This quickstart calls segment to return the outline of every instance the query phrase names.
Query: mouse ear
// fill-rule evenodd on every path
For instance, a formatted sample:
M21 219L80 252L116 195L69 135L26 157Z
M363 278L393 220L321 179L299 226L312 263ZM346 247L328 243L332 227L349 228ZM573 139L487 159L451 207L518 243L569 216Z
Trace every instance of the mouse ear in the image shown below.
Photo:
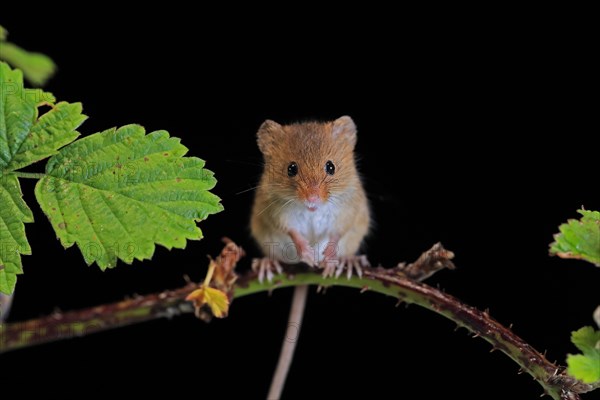
M275 143L276 139L275 134L281 130L282 126L276 122L271 120L265 120L261 125L257 133L257 140L259 148L263 154L268 154L273 147Z
M334 139L339 140L344 140L348 142L353 148L356 143L356 139L357 131L356 126L354 122L351 117L347 116L342 116L334 121L332 131Z

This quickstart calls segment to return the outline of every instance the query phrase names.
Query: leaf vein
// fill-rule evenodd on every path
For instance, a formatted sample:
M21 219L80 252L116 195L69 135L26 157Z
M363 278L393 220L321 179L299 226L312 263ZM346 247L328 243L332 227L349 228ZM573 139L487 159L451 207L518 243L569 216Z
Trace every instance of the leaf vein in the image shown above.
M107 250L103 242L100 238L100 236L90 218L89 212L90 212L89 208L87 206L86 208L86 203L84 202L78 185L75 185L75 189L77 190L77 198L79 199L81 206L84 211L84 214L87 220L89 225L96 236L104 252L104 254L108 255Z

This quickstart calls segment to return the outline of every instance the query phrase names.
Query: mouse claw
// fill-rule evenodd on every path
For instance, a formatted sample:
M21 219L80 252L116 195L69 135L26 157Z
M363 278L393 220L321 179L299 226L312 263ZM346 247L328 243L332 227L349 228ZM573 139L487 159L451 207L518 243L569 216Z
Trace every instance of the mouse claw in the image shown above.
M363 272L363 268L367 268L370 267L370 263L367 258L366 255L358 255L351 258L351 260L352 268L350 268L349 266L348 271L348 278L349 280L352 274L352 269L356 270L357 275L361 278L362 278Z
M259 283L263 283L265 277L267 278L267 282L272 282L275 275L274 272L279 274L283 273L283 270L278 260L271 259L266 257L262 258L256 258L252 260L251 267L253 271L258 273L258 279Z
M322 276L325 278L331 277L335 276L336 278L340 275L337 272L340 262L338 259L324 259L320 264L320 266L323 270Z
M323 276L328 277L335 276L336 279L340 277L345 270L347 279L351 278L355 272L358 277L362 277L363 273L363 268L371 266L365 255L356 255L358 256L342 257L336 260L328 260L326 264L325 262Z

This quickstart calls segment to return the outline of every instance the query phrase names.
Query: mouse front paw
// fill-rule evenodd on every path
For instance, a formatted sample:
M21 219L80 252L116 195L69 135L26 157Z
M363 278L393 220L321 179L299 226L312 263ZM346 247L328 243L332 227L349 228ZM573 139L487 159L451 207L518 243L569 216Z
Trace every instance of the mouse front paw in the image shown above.
M315 251L312 247L307 244L306 246L303 246L297 249L298 255L300 259L299 261L307 264L311 267L315 267L317 264L315 258Z
M291 262L303 262L307 264L312 267L317 266L315 249L308 242L301 234L294 230L290 230L289 233L290 236L296 249L297 259Z
M268 282L272 282L274 277L275 273L280 274L284 272L280 264L277 260L266 257L262 258L253 258L251 267L253 271L258 273L258 277L259 283L263 283L265 276Z

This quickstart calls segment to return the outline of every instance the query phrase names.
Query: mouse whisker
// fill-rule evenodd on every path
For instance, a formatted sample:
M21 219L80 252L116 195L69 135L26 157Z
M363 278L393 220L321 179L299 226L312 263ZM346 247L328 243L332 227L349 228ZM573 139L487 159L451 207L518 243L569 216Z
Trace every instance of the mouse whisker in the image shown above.
M235 195L239 195L247 192L255 190L261 186L259 185L257 186L256 186L246 189L243 190L235 193Z
M251 191L255 190L261 187L284 187L286 186L282 184L278 184L272 183L274 184L259 184L259 185L242 190L234 194L238 195Z
M274 200L270 203L261 211L256 215L260 215L262 214L269 208L274 204L278 202L279 200L280 199L276 199Z
M335 207L339 207L339 204L338 199L335 198L330 196L327 201L327 202L331 204Z
M249 161L230 159L225 159L225 162L230 163L238 164L243 165L259 166L263 166L265 165L264 162L256 161Z
M278 213L279 213L287 206L294 201L293 197L292 199L290 199L286 202L279 208Z

